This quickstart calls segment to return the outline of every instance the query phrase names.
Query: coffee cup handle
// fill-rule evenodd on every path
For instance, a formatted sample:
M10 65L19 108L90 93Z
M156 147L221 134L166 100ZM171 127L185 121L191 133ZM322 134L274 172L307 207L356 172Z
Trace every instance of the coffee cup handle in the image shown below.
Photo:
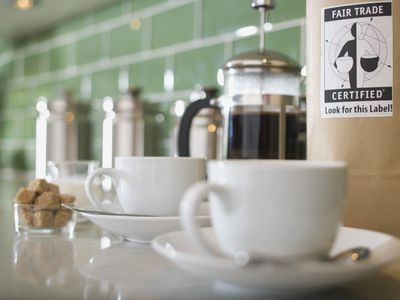
M94 186L93 181L98 177L102 175L105 175L110 176L114 184L119 180L121 176L120 171L110 168L101 168L94 170L87 178L85 184L85 190L88 197L93 206L100 210L105 211L112 212L109 207L105 206L102 202L102 201L96 198L94 191Z
M215 256L229 256L221 251L222 250L210 244L201 232L195 218L196 214L208 193L214 193L219 201L226 201L227 197L225 197L227 190L223 186L206 182L198 182L190 187L184 194L180 206L180 213L182 226L188 234L189 238L194 245L203 252Z

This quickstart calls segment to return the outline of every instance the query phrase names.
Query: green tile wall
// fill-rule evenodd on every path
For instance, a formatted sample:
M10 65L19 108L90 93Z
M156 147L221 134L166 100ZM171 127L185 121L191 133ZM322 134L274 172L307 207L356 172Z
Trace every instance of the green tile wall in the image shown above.
M63 80L60 81L55 84L52 84L52 85L56 90L57 91L62 91L62 89L65 89L70 90L75 92L75 95L79 90L80 92L80 87L82 78L80 77L72 77L74 78L70 78ZM76 101L80 101L82 99L78 98L77 97Z
M1 106L4 108L12 108L10 109L17 108L23 108L26 103L23 90L16 90L4 95L5 96L3 100L3 102Z
M92 92L93 98L101 99L106 96L110 96L115 98L119 95L118 86L118 69L115 68L110 70L106 70L94 73L92 77L93 83Z
M147 133L145 141L147 155L166 155L170 152L168 140L175 122L169 111L176 99L188 99L190 92L196 84L217 86L217 72L227 58L235 54L256 49L258 45L257 36L241 37L234 35L237 29L258 24L258 13L250 8L248 0L116 0L113 5L100 8L95 11L73 17L44 32L15 41L0 40L0 168L32 169L34 165L35 103L38 96L45 96L50 100L64 89L72 91L78 105L81 132L87 132L90 138L83 141L80 148L81 158L100 159L101 124L104 114L101 110L101 99L108 95L118 100L120 75L127 71L129 84L142 87ZM266 33L266 48L284 53L300 63L304 62L305 50L300 47L304 45L305 13L305 0L279 0L274 11L270 13L268 19L273 25L273 30ZM167 69L173 70L174 82L172 91L164 91L164 74ZM131 20L140 20L140 28L131 29ZM89 80L89 87L83 95L82 80ZM160 113L165 120L161 123L155 122Z
M2 168L6 168L10 166L10 165L15 168L16 166L12 164L11 165L12 157L12 156L15 151L6 150L2 149L1 151L0 149L0 167Z
M24 138L28 139L35 135L35 132L36 118L28 118L23 121L24 130Z
M137 30L132 30L128 23L111 30L111 57L116 57L129 54L136 53L142 50L143 29L141 28Z
M11 61L0 66L0 79L1 79L5 80L10 78L11 80L14 76L13 71L13 67L14 63Z
M77 65L85 64L97 61L101 59L102 49L102 34L98 34L91 36L78 41L77 44Z
M148 8L155 5L165 2L165 0L131 0L132 11L135 12L142 9Z
M54 84L44 84L36 85L33 93L26 92L24 96L23 94L23 100L29 103L30 102L31 103L34 102L26 98L33 94L34 95L38 95L43 96L49 99L56 94L60 93L58 92L59 88L58 83ZM35 100L37 99L32 99Z
M276 2L276 6L273 13L270 14L270 16L269 20L273 23L285 21L289 19L292 19L301 18L305 16L305 10L306 0L277 0L279 1L274 1Z
M279 31L267 33L265 36L265 44L268 49L274 51L280 52L286 55L299 62L301 59L301 52L299 47L291 47L291 45L296 44L300 45L300 35L301 37L300 27L295 27ZM254 37L239 40L234 42L233 49L234 54L238 54L243 52L250 51L258 47L258 38Z
M220 34L232 32L241 27L253 25L258 25L258 13L249 8L249 1L215 0L204 0L204 22L203 24L204 36L212 36ZM290 0L294 2L298 0Z
M49 70L52 71L59 70L75 64L76 55L75 54L77 50L76 49L76 45L74 44L66 44L68 45L58 47L51 50L50 49L49 56Z
M178 43L180 43L191 40L193 38L194 26L193 22L194 6L193 4L189 4L179 8L155 15L153 18L152 27L152 47L155 48L172 45Z
M47 53L38 53L40 54L36 54L29 56L27 56L24 61L24 75L27 76L33 75L41 73L45 71L45 60L48 58L45 56L49 54Z
M18 135L18 132L16 132L16 128L13 123L9 120L5 120L0 122L0 125L2 129L0 133L1 138L11 138Z
M23 162L24 164L22 169L24 169L33 170L35 166L35 153L34 149L28 147L24 148L24 153ZM6 167L10 167L9 161ZM16 168L15 165L12 165L12 167Z
M79 16L66 21L58 26L59 27L54 28L54 35L57 36L61 35L78 30L84 27L86 22L87 16Z
M129 70L130 84L142 87L143 91L147 93L158 93L163 91L164 77L164 72L166 67L166 63L165 58L155 58L157 59L148 60L141 62L132 64Z
M218 68L221 67L222 63L224 60L224 45L216 45L214 46L206 47L193 50L177 54L175 60L176 73L175 78L175 88L179 90L190 89L197 83L207 86L211 85L215 85L217 72Z
M29 95L32 95L32 89L21 89L19 90L11 90L11 91L6 97L10 104L10 106L5 106L5 108L16 108L20 110L21 111L30 105L32 105L32 100ZM11 97L7 97L9 95L14 95ZM38 93L34 93L35 96Z
M99 10L94 13L94 20L96 23L109 20L110 19L114 18L121 15L122 11L122 5L123 1L117 1L117 2L115 5L107 7L103 9Z

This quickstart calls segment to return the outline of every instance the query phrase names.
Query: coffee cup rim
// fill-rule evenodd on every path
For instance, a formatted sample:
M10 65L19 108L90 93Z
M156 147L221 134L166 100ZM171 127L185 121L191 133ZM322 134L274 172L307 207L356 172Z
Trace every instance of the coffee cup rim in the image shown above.
M191 157L181 157L163 156L116 156L115 159L118 160L142 160L188 160L203 161L207 160L205 158Z
M57 165L80 165L97 164L98 166L99 162L98 160L51 160L46 163L50 165L52 164Z
M270 168L293 167L297 169L310 168L319 168L340 169L347 168L347 162L338 160L333 161L317 160L281 160L259 159L231 159L229 160L210 160L206 163L209 165L215 166L220 168L227 167L268 167Z

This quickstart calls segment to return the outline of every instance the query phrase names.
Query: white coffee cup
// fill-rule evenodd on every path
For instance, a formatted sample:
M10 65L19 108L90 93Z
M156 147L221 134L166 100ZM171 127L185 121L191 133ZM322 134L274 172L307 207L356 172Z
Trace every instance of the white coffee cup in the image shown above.
M302 259L308 257L318 257L327 255L334 241L340 223L341 213L346 196L347 167L344 162L252 160L229 160L225 161L209 161L207 166L208 174L208 182L196 183L185 192L180 209L182 224L191 240L199 249L209 254L228 256L234 258L239 254L245 253L251 257L264 257L280 259ZM213 247L201 233L195 221L194 216L199 205L208 194L210 201L210 213L219 248Z
M118 201L124 212L128 213L146 215L169 216L174 216L178 215L179 203L185 190L194 183L205 179L206 173L205 159L201 158L179 157L115 157L115 168L101 168L94 171L88 178L85 186L88 197L92 204L99 209L106 211L110 210L109 206L105 205L102 201L96 198L93 188L93 182L96 177L103 175L110 176L114 183L117 194Z

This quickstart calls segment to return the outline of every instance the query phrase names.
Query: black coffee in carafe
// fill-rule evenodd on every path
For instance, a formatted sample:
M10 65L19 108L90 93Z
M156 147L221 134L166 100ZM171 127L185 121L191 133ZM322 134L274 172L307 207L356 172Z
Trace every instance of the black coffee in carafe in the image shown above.
M229 159L279 159L279 140L280 112L233 112L229 114L227 155ZM299 159L299 149L300 145L298 140L299 128L298 114L295 112L287 112L285 116L286 120L285 125L286 128L285 133L285 159Z

